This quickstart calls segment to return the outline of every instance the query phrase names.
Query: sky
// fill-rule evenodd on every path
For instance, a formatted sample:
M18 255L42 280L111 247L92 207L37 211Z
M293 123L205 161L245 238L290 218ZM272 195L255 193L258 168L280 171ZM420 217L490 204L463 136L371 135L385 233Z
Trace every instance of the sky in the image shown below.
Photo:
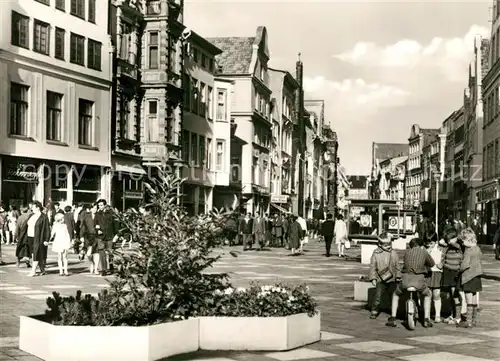
M304 65L304 87L307 99L325 99L325 120L337 132L339 139L339 157L348 174L370 174L372 142L406 143L413 123L425 128L438 128L448 115L462 106L464 89L468 81L468 65L473 58L474 37L478 34L489 38L491 2L482 0L466 2L438 1L403 2L351 1L237 1L185 0L185 25L205 37L230 36L255 36L257 26L267 26L269 40L270 66L293 72L299 51Z

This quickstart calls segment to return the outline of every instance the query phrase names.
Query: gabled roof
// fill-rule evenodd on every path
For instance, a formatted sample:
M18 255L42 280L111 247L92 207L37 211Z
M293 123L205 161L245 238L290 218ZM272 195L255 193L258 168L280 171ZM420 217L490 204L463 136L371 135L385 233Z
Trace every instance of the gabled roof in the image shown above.
M216 38L208 38L206 39L217 47L222 50L222 53L216 57L217 65L221 67L223 74L246 74L250 73L250 65L252 60L253 50L253 45L256 39L255 37L220 37Z
M397 157L407 156L409 152L409 145L406 143L373 143L373 159L384 160Z

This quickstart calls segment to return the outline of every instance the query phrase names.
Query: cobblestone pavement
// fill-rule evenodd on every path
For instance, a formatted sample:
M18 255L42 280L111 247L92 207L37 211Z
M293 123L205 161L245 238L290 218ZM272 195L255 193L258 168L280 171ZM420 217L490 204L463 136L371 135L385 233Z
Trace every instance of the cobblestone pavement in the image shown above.
M222 258L211 272L228 272L236 286L246 286L252 279L262 284L269 284L277 281L291 283L307 283L319 304L322 315L322 341L293 351L276 353L200 353L174 358L178 360L246 361L299 360L329 360L334 361L357 360L381 360L434 361L445 360L468 361L499 361L500 356L500 262L494 260L491 252L485 252L484 267L487 278L483 280L484 289L480 302L482 310L479 316L478 327L473 329L457 329L451 326L440 324L428 330L418 326L415 331L407 331L402 325L392 329L384 326L386 315L382 315L376 320L370 320L363 303L353 301L353 281L367 273L367 267L358 262L359 249L348 250L348 260L335 257L327 258L323 256L323 245L314 241L306 247L307 253L298 257L289 257L285 250L275 249L259 252L255 251L241 252L237 247L238 257L228 255L229 248L225 249ZM17 349L19 325L18 316L43 313L45 306L45 300L53 290L65 295L72 294L79 289L86 293L95 293L106 285L106 278L88 275L84 263L80 263L71 254L70 277L58 277L54 256L49 256L49 275L31 278L26 277L28 270L11 264L0 267L0 360L18 360L29 361L38 359ZM13 246L3 246L4 260L13 262Z

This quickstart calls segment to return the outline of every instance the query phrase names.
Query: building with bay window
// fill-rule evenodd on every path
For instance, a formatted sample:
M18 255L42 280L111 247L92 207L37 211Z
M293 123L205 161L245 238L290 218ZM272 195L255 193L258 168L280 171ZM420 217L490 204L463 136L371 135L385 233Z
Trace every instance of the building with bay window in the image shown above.
M0 111L5 121L0 122L0 170L1 190L0 199L7 204L22 205L34 199L46 203L50 200L63 203L92 202L100 197L109 198L110 190L110 121L109 106L111 99L111 60L107 29L108 21L108 3L94 0L58 0L54 1L2 0L0 16Z
M258 27L254 37L221 37L208 40L223 51L216 59L217 75L222 78L232 80L234 84L234 94L230 116L232 134L230 147L231 157L231 173L230 188L238 192L238 202L242 209L248 212L268 213L270 204L270 147L272 139L271 98L271 92L267 65L270 57L267 31L266 27Z

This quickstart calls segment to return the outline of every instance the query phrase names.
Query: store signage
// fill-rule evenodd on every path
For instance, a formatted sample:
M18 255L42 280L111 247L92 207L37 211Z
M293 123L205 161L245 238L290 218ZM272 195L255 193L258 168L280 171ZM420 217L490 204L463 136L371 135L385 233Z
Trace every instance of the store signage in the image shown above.
M497 185L492 185L482 189L477 192L477 201L478 203L482 203L498 199L500 197L499 190Z
M124 192L124 198L131 199L142 199L143 197L143 192L135 191L128 191Z
M280 204L284 204L288 203L288 196L286 195L271 195L271 202L273 203Z
M28 171L33 168L23 164L18 164L17 167L8 170L7 174L9 178L21 178L30 181L37 180L38 178L38 173L33 171Z

